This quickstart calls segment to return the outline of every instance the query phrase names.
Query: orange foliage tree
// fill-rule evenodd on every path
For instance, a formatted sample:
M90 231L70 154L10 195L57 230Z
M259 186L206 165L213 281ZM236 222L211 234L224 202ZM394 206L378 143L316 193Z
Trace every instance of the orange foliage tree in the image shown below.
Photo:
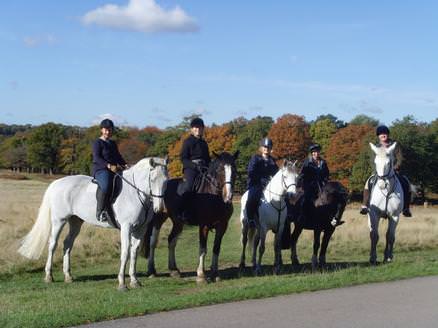
M349 177L351 176L353 167L356 162L363 147L366 147L365 140L368 140L370 135L374 133L374 128L369 125L355 125L351 124L346 127L340 129L331 137L329 146L325 153L330 172L331 178L338 180L346 186L349 187Z
M127 163L134 164L146 156L147 147L144 142L131 138L124 139L118 143L118 147L121 154Z
M229 124L224 124L224 125L208 127L205 128L204 138L209 146L210 155L211 157L213 152L219 153L225 151L230 152L236 137L233 134L232 126ZM190 134L189 132L185 132L180 139L173 144L169 146L168 150L169 158L170 162L168 168L170 178L171 177L178 177L182 176L182 164L180 160L180 154L183 142Z
M277 119L277 120L272 126L267 136L273 140L273 156L277 158L283 158L285 157L293 159L298 159L300 160L306 157L308 147L312 142L309 131L309 124L305 122L304 117L292 114L285 114Z

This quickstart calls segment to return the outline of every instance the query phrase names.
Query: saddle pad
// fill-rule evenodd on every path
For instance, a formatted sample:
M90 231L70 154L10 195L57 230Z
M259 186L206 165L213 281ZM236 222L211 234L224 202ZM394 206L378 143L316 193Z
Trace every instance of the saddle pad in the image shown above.
M91 183L88 183L86 191L88 193L92 193L96 194L97 188L97 184L91 181L89 182Z

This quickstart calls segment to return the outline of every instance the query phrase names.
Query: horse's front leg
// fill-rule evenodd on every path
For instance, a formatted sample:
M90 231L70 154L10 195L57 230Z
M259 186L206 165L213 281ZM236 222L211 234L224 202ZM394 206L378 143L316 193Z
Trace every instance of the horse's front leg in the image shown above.
M213 251L211 269L211 279L216 282L220 281L218 266L218 263L221 245L222 239L225 232L227 228L227 221L220 225L222 226L217 226L216 229L215 238L213 247Z
M151 277L155 277L156 273L155 262L155 251L158 243L158 239L160 231L161 226L153 226L152 229L149 242L148 266L147 276Z
M324 231L323 238L319 255L319 266L322 267L326 266L326 253L330 239L333 234L335 230L335 227L330 226L332 227L329 228Z
M297 254L297 245L298 239L303 229L304 228L300 225L296 223L295 222L293 232L291 236L291 259L292 265L297 266L300 264L299 261Z
M120 291L124 291L128 289L125 283L125 275L126 263L127 263L130 244L131 226L127 224L121 226L121 248L120 263L120 267L118 276L118 280L119 284L118 288Z
M136 268L137 256L139 248L141 241L141 237L138 237L142 235L143 235L143 231L142 234L136 235L132 234L131 238L130 249L130 264L129 268L130 282L130 287L132 288L136 288L141 286L141 285L136 276Z
M199 264L197 270L197 278L196 280L198 283L206 281L205 276L205 258L207 251L207 243L208 233L209 231L207 226L199 226Z
M240 270L243 270L245 268L246 248L248 240L248 228L249 228L247 223L242 221L241 226L242 224L241 231L241 238L242 250L240 262L239 266Z
M394 216L394 217L387 219L389 220L388 225L388 227L386 235L386 245L384 253L384 261L385 263L390 262L392 262L393 258L393 248L395 240L395 235L396 229L398 222L399 217L398 216Z
M377 265L377 244L379 239L378 228L380 218L379 220L379 216L372 211L368 214L368 224L370 231L370 240L371 244L370 253L370 258L369 260L371 265Z
M172 277L180 277L180 273L176 263L176 258L175 254L176 246L178 238L181 233L183 229L183 224L178 220L172 220L173 227L172 228L171 232L168 237L168 268Z
M322 230L316 229L315 228L314 232L313 253L311 263L312 267L312 271L315 271L318 267L318 253L320 245L320 241L321 231Z

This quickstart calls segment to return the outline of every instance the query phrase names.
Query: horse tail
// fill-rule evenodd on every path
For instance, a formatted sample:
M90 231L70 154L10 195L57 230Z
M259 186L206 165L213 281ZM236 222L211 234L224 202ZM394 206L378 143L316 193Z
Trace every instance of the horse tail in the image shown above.
M50 196L50 185L44 195L38 214L37 219L34 224L31 230L21 241L21 245L18 251L21 255L27 258L32 259L38 259L41 255L43 250L46 246L50 235L51 227L51 219Z

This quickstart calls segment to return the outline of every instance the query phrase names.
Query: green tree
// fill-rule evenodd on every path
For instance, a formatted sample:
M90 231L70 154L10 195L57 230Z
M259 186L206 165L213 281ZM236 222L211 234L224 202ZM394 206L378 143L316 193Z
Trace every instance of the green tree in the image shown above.
M379 125L379 121L378 120L374 118L363 114L360 114L356 116L349 122L349 124L356 125L369 125L375 127L376 127Z
M45 171L52 173L59 171L58 165L60 145L65 131L63 126L55 123L46 123L31 130L28 141L27 155L29 164L34 168L40 169L44 172Z
M347 125L344 121L340 120L335 116L331 114L325 114L323 115L319 115L312 124L313 123L323 120L330 120L336 127L336 129L339 129L344 127Z
M322 148L322 153L324 154L329 145L331 136L337 131L337 127L334 121L327 118L325 119L318 120L310 124L310 134L314 142L320 144Z

